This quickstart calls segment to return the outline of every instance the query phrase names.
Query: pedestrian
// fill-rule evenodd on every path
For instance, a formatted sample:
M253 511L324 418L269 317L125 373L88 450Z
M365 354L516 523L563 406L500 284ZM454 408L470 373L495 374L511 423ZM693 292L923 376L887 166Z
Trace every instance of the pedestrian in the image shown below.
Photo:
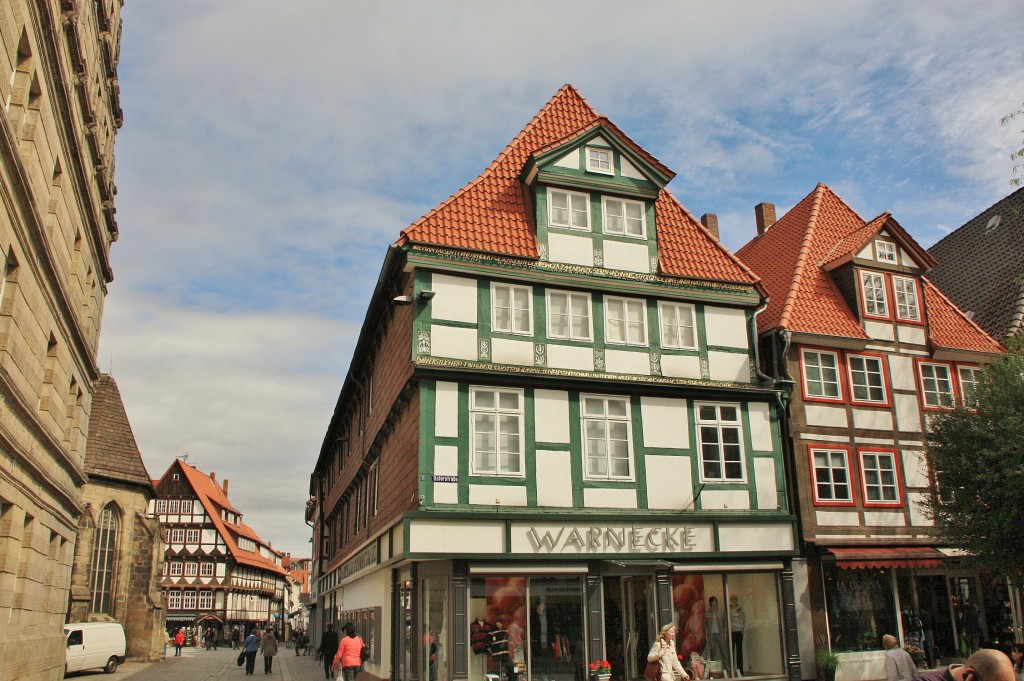
M908 652L899 647L897 637L887 634L882 637L882 644L886 651L885 656L886 681L914 681L917 677L917 669L913 659Z
M1024 681L1024 644L1017 643L1012 646L1010 654L1016 678L1017 681Z
M356 635L355 625L350 622L344 625L345 636L341 638L337 651L333 661L332 669L340 666L342 673L343 681L355 681L357 674L363 663L362 653L365 645L362 639Z
M229 639L233 650L238 648L238 626L233 626L229 633Z
M264 674L272 674L273 658L278 652L278 643L276 638L272 629L267 629L262 638L259 648L264 657Z
M689 681L690 677L681 665L677 654L675 644L676 628L672 623L663 626L647 657L647 662L660 662L660 681L674 681L677 677L684 681Z
M1000 651L992 649L982 648L970 655L962 665L952 665L948 668L925 672L918 674L917 681L1015 681L1014 669L1009 657Z
M181 656L181 652L185 642L185 636L183 628L179 628L178 632L175 634L174 639L175 648L176 648L175 656Z
M253 675L254 673L256 655L260 647L261 639L257 630L254 627L242 645L242 650L245 656L245 675Z
M967 605L964 617L964 630L968 646L968 653L971 653L980 648L983 636L983 632L981 622L981 613L980 608L977 602L972 602Z
M334 624L329 622L326 626L326 631L323 633L318 651L320 653L324 668L325 679L330 679L332 675L332 669L334 656L338 649L339 645L339 640L338 635L334 630Z

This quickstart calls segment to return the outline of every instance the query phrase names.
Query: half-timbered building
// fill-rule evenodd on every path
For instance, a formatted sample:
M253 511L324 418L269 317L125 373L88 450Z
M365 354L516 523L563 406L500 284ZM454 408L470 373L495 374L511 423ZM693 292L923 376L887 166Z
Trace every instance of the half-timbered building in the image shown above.
M925 275L936 262L888 212L866 221L822 183L777 222L772 204L760 204L756 209L758 235L736 254L762 277L771 299L759 322L761 357L768 373L789 390L788 414L792 463L807 570L807 622L801 621L802 648L813 651L814 642L827 640L851 662L840 669L859 678L883 678L881 636L888 633L919 646L931 639L939 657L957 652L964 606L1006 596L1005 586L986 584L975 574L959 567L955 554L935 542L922 502L934 489L924 451L929 416L969 402L982 364L997 358L1004 348L954 306Z
M563 87L478 178L402 232L388 252L311 481L318 630L328 622L354 621L371 647L370 673L397 679L482 679L485 674L565 681L585 677L587 661L609 659L614 678L638 678L660 625L677 623L683 653L706 650L723 675L798 679L790 560L796 548L781 451L780 397L757 372L755 318L766 300L758 278L720 244L712 217L701 224L665 188L673 173L588 104L571 85Z

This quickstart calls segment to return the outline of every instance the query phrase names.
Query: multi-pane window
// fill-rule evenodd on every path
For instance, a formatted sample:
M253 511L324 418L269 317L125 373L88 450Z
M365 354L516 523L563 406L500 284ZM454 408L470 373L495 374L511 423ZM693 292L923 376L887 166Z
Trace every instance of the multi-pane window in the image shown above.
M172 561L169 566L169 576L181 576L183 573L183 566L182 562L178 561Z
M187 590L183 592L182 605L182 609L195 609L197 606L197 592L194 590Z
M375 517L378 512L379 465L379 461L375 461L370 467L367 477L368 494L367 505L367 517Z
M897 263L897 253L895 244L884 240L875 240L875 252L877 261L889 263Z
M950 408L954 407L954 396L951 375L949 366L944 364L920 363L920 369L924 404L929 407Z
M549 226L583 230L590 230L589 213L589 195L552 189L549 192Z
M860 453L865 503L886 504L899 504L900 500L897 479L895 456L892 452L879 452L865 451Z
M811 449L816 500L820 502L852 502L852 492L846 451L841 449Z
M191 514L193 509L193 500L181 500L180 506L180 510L182 514Z
M90 571L90 583L92 595L91 612L111 614L115 560L117 556L119 530L120 526L119 515L115 509L108 505L101 512L96 526Z
M866 272L861 272L861 278L865 309L865 313L872 316L885 317L889 316L888 310L884 276L878 273Z
M532 335L532 292L530 287L494 283L491 288L492 302L492 331L496 332L527 335Z
M168 503L168 513L179 513L180 507L180 500L176 499L171 499Z
M661 327L661 344L664 349L697 349L695 310L694 305L659 301L659 312Z
M977 388L982 376L982 371L980 367L962 366L958 369L963 405L972 407L977 405Z
M519 390L484 388L473 387L470 391L470 415L472 431L472 472L476 474L519 475L524 474L523 457L523 393Z
M698 441L701 454L701 480L706 481L741 481L745 479L743 456L741 416L739 406L735 404L721 404L695 403Z
M646 318L646 305L644 300L610 297L605 297L606 342L615 344L642 345L647 345Z
M200 576L205 577L210 577L214 576L215 570L215 563L207 561L200 564Z
M842 399L837 353L804 349L802 353L804 382L806 396L827 399Z
M896 310L898 319L910 321L920 321L921 318L916 284L915 280L903 277L893 277L893 281L896 301L897 306Z
M157 499L156 502L156 514L163 514L167 512L167 499Z
M549 291L547 295L548 319L548 337L556 338L588 341L592 339L591 320L591 300L589 294L557 291Z
M195 561L188 561L184 563L184 575L187 577L194 577L198 575L198 563Z
M186 534L186 542L190 544L194 544L199 543L200 539L200 530L197 528L193 529L187 529Z
M586 466L586 476L591 479L627 479L632 477L630 437L630 410L628 398L585 395L581 395L581 410Z
M168 609L175 609L173 610L181 609L182 599L182 595L180 590L175 589L167 591L167 599Z
M586 150L587 164L587 170L607 174L613 174L612 159L612 152L607 149L588 147Z
M848 355L850 378L850 384L853 402L886 403L887 397L881 357L861 355Z
M213 609L213 592L210 590L204 590L199 592L198 605L199 609L204 610Z
M618 199L607 198L603 199L604 209L604 232L608 234L635 237L645 237L645 225L644 204L640 202Z
M169 543L175 544L179 544L184 543L185 539L185 530L181 528L177 528L170 531Z

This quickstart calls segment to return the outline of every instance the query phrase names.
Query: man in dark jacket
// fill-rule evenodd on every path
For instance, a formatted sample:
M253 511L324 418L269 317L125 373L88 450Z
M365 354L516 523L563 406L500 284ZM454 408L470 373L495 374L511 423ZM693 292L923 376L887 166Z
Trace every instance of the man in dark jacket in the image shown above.
M925 672L918 674L917 681L1016 681L1012 663L1007 655L998 650L981 648L970 655L962 665L953 665L948 668Z
M331 679L331 674L333 660L339 646L339 639L338 634L334 631L334 627L333 623L328 623L325 631L322 636L319 648L324 667L325 679Z

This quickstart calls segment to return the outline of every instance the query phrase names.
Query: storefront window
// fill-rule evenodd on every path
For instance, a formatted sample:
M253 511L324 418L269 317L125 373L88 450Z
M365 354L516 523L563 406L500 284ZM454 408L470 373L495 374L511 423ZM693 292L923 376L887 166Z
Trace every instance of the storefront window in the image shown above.
M832 649L838 652L881 649L881 636L897 632L895 602L890 571L886 569L842 569L826 564L823 568Z
M584 625L584 610L580 578L539 578L530 580L530 647L530 678L547 678L553 681L573 681L581 673L586 678L585 666L587 662Z

